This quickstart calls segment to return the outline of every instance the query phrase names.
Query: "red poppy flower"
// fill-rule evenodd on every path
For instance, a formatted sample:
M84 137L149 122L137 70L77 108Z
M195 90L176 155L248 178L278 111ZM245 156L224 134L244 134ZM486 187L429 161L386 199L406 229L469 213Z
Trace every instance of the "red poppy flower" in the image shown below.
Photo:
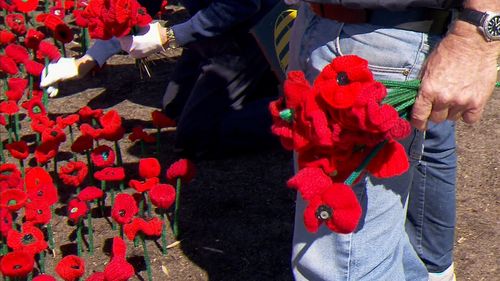
M13 142L9 144L6 145L6 148L12 156L13 157L19 160L23 160L27 158L29 155L29 150L28 146L25 141L21 140L22 141Z
M44 65L35 61L31 60L24 60L23 63L25 67L27 73L37 77L41 75L44 68Z
M181 178L183 183L187 183L191 181L194 177L196 172L195 167L191 161L187 159L181 159L171 164L171 166L167 169L166 173L166 177L168 181L174 182L177 178Z
M29 59L29 54L26 48L20 45L16 44L9 44L5 49L5 54L11 58L17 63L21 63Z
M176 122L172 119L167 116L162 112L158 110L156 110L152 112L152 122L154 126L158 128L173 127L176 125Z
M176 195L176 191L174 187L168 184L158 184L154 186L150 190L149 194L151 199L151 201L155 206L159 208L166 209L168 208L174 203Z
M148 178L144 180L146 181L130 180L129 182L129 186L133 188L135 190L140 193L142 193L146 191L149 191L151 188L159 183L159 178L155 177L151 177L153 178Z
M24 19L24 17L22 14L18 14L10 13L12 14L8 14L5 18L5 22L12 32L18 35L22 35L26 33L26 27Z
M24 93L19 91L9 90L8 89L5 93L5 95L7 98L7 100L15 102L17 104L21 98L22 98Z
M41 183L33 187L27 188L27 194L28 198L32 201L42 201L50 206L56 203L59 199L58 195L58 191L54 184L52 183Z
M143 158L139 160L139 175L143 178L148 179L146 178L158 177L160 174L161 170L161 166L159 162L156 158Z
M57 124L59 128L63 129L74 124L79 121L80 117L78 114L70 114L64 117L62 116L58 116L56 119L56 124Z
M36 115L36 118L32 118L32 120L30 125L32 129L32 130L40 134L48 128L53 127L55 123L55 122L49 119L46 115L43 115L39 114L41 115Z
M101 168L113 166L113 165L115 161L115 154L114 150L110 147L106 145L101 145L97 147L91 152L91 158L92 162L96 167Z
M31 223L25 222L22 226L22 232L13 229L9 231L7 238L7 245L15 251L24 251L29 253L33 255L41 252L47 248L48 246L47 242L44 239L44 235L42 231Z
M53 184L53 180L49 173L43 168L41 167L31 167L26 170L25 181L26 179L26 187L28 191L34 190L36 189L41 185L49 184Z
M27 196L25 192L19 189L9 189L2 191L0 194L0 207L3 208L7 208L9 211L14 212L22 208L25 204L27 200Z
M358 224L362 211L355 194L349 186L341 183L335 183L322 194L311 199L304 212L304 222L307 230L311 232L316 232L321 224L325 223L328 228L337 233L349 233L355 230Z
M63 43L68 43L72 41L74 37L73 31L71 29L68 25L63 22L63 23L58 24L54 30L53 29L53 33L54 39L55 39Z
M34 224L40 224L44 225L49 223L52 217L50 207L46 202L42 201L32 201L28 203L27 203L25 207L25 220Z
M82 121L89 121L92 119L97 119L103 114L103 110L101 109L96 109L94 110L92 109L88 106L83 106L78 112Z
M81 219L85 217L88 211L88 208L86 202L82 201L77 198L74 198L68 202L67 211L68 209L68 219L73 222L77 222Z
M61 56L61 55L58 48L54 45L53 44L46 41L43 41L39 42L38 48L36 52L36 56L38 60L43 60L46 58L48 58L50 62L51 61L58 61Z
M10 252L4 255L0 260L0 270L4 276L13 278L20 277L24 277L28 275L33 270L35 261L33 255L22 251L13 251L15 252Z
M19 72L19 68L18 68L16 63L13 59L9 57L4 55L0 55L0 71L2 71L10 75L15 75Z
M13 3L16 7L17 11L24 13L28 13L33 11L37 8L39 0L13 0Z
M89 186L80 191L80 192L77 196L78 199L82 201L92 201L96 199L102 198L104 194L102 190L94 186Z
M103 138L110 141L117 140L117 136L118 134L118 139L122 137L124 132L121 126L122 122L121 117L116 110L111 110L99 117L99 122L102 127L101 136Z
M141 232L148 236L160 236L162 231L163 222L159 218L155 217L147 220L135 217L130 223L124 225L124 233L129 240L134 240L137 234L137 233Z
M26 109L28 112L29 117L33 120L33 119L37 119L38 117L45 116L47 113L42 101L42 97L37 97L33 96L32 98L24 102L23 101L22 107Z
M124 179L125 177L125 173L123 167L107 167L103 169L94 173L94 176L97 180L102 181L120 181Z
M95 140L97 140L101 138L102 129L98 128L97 129L88 124L84 123L86 124L82 124L79 129L82 134L83 135L87 135L91 137Z
M60 128L56 126L50 128L48 128L43 131L41 135L41 138L42 142L51 141L62 143L67 140L66 139L66 135L64 131Z
M88 277L85 281L106 281L105 279L104 272L94 272L93 274Z
M135 273L134 267L129 263L128 263L126 259L112 259L106 266L104 270L104 280L122 281L126 281L130 279Z
M46 274L43 274L39 275L33 278L32 281L56 281L56 280L53 276Z
M8 232L12 229L12 222L13 220L11 212L5 208L0 208L0 232L3 237L7 237Z
M82 10L73 10L72 12L75 19L75 24L80 27L83 28L87 28L88 26L88 20L82 16Z
M38 49L40 44L45 37L44 33L41 32L35 29L29 29L26 34L24 41L24 45L28 48L35 50Z
M130 222L134 216L138 213L138 208L135 199L130 194L121 193L116 196L114 204L111 210L111 215L115 221L122 225Z
M71 146L71 150L74 152L79 153L84 153L92 148L93 144L93 140L92 136L88 135L82 135L78 137Z
M0 45L6 45L12 43L16 40L16 36L11 32L7 30L0 30Z
M38 146L36 147L34 155L37 162L41 165L43 165L56 156L58 151L59 145L59 143L54 141L45 141L47 142L43 142Z
M124 240L121 238L117 236L113 238L112 249L111 258L114 259L124 259L126 258L126 254L127 246Z
M17 105L15 101L9 100L8 101L4 101L0 103L0 113L3 113L8 115L12 115L18 112L19 111L19 107Z
M332 180L322 169L318 168L307 167L299 170L297 174L287 181L287 187L292 188L298 190L304 200L310 200L314 197L321 194L329 187L333 184Z
M21 172L18 170L16 165L11 163L3 163L5 164L0 164L0 192L6 189L9 189L16 188L20 185L22 185Z
M83 259L75 255L69 255L62 258L55 268L56 273L65 281L72 281L77 280L84 275L85 271L85 264Z
M146 143L154 143L156 140L157 139L153 136L148 134L140 127L135 127L132 129L132 133L131 133L128 138L133 142L137 140L140 140L145 142Z
M26 89L28 85L28 80L23 78L9 78L7 84L8 82L8 86L9 90L17 91L20 92L24 92Z
M60 178L65 184L70 186L77 187L81 185L87 175L88 171L87 165L81 161L70 161L60 168L59 173L58 173Z
M408 157L403 146L398 142L393 140L389 140L370 162L366 169L376 177L383 178L387 178L401 175L408 170L409 164Z

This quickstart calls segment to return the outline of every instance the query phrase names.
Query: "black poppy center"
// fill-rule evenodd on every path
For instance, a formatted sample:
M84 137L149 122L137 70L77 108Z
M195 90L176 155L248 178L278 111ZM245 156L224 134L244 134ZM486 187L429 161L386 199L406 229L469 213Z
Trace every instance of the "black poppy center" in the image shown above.
M23 236L22 243L25 245L27 245L33 242L34 238L32 234L27 234Z
M12 267L16 270L17 270L22 268L22 266L17 264Z
M43 212L40 208L39 210L38 208L37 213L41 215L42 213L43 215Z
M37 196L43 196L43 192L44 191L40 190L37 192Z
M77 265L72 265L71 268L77 270L79 270L81 268Z
M58 133L55 131L51 131L50 135L54 137L57 137Z
M337 75L337 83L342 86L350 83L350 81L346 72L339 72Z
M331 218L333 214L333 209L326 205L320 205L316 211L316 217L320 220L326 221L327 220Z
M119 210L119 215L122 217L124 217L126 213L127 212L123 209Z

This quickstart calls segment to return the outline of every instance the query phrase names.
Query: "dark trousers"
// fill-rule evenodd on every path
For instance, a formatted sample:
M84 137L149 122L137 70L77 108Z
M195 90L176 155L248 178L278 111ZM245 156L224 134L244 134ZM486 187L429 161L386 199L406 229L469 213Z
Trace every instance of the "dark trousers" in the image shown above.
M270 133L271 117L268 111L268 103L278 97L278 83L268 64L252 36L248 34L243 35L212 38L187 46L178 61L166 91L165 96L168 101L164 109L167 115L177 120L177 127L175 143L177 149L188 156L214 155L259 149L277 145L277 139Z

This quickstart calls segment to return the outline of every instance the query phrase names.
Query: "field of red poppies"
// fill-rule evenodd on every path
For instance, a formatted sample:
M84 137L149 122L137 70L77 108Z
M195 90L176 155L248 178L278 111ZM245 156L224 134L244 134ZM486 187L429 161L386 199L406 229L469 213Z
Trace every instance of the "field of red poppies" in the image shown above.
M60 96L51 100L36 84L45 64L62 56L80 56L89 45L88 28L80 15L85 8L85 1L0 1L4 13L0 29L0 70L2 90L0 139L1 143L0 190L1 271L6 280L291 280L289 261L295 194L284 186L292 174L291 154L280 149L270 149L257 153L237 155L229 158L197 160L180 159L172 150L172 121L158 111L158 106L170 73L180 50L171 50L150 60L151 77L145 77L127 55L114 56L104 68L95 70L90 77L60 84ZM458 129L459 152L458 221L455 255L459 280L493 280L498 274L496 259L498 230L495 226L498 206L494 190L498 186L499 144L492 135L500 132L497 111L500 101L497 93L489 105L482 123L474 127L460 125ZM162 19L173 22L185 17L181 6L167 6ZM128 33L119 27L116 32Z

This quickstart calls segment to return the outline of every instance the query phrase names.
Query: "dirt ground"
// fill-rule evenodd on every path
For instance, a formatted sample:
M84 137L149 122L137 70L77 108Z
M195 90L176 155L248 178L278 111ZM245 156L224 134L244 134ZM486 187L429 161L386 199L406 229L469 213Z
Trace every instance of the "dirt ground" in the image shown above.
M158 242L149 239L148 244L151 256L154 280L176 280L180 281L199 280L229 281L236 280L292 280L289 262L293 224L294 202L294 193L285 187L285 182L292 174L291 154L279 149L215 160L194 160L198 171L195 181L182 189L180 230L182 234L180 244L170 249L167 256L162 256ZM455 249L457 280L498 280L499 229L498 225L499 201L499 189L500 144L496 137L500 136L499 112L500 104L500 92L496 92L488 106L481 123L474 126L458 125L458 146L459 162L458 185L458 220ZM151 130L150 113L158 108L169 76L180 50L170 51L162 58L155 58L151 66L152 78L141 80L133 61L125 55L118 55L112 58L107 66L93 77L61 84L61 95L50 102L50 112L55 114L72 113L87 104L93 108L116 109L122 114L127 131L138 124ZM96 252L92 258L85 253L87 264L86 277L94 271L101 271L108 260L111 238L119 232L112 231L107 221L96 214L94 219ZM51 269L63 254L75 253L73 226L68 226L62 207L57 212L54 228L57 243L56 258L47 257L47 267ZM129 244L128 251L129 262L133 263L137 273L134 280L147 280L141 248ZM135 172L140 150L138 146L124 140L121 144L127 171ZM173 133L165 133L161 135L163 144L160 159L164 168L178 159L172 149ZM148 152L153 154L154 146Z

